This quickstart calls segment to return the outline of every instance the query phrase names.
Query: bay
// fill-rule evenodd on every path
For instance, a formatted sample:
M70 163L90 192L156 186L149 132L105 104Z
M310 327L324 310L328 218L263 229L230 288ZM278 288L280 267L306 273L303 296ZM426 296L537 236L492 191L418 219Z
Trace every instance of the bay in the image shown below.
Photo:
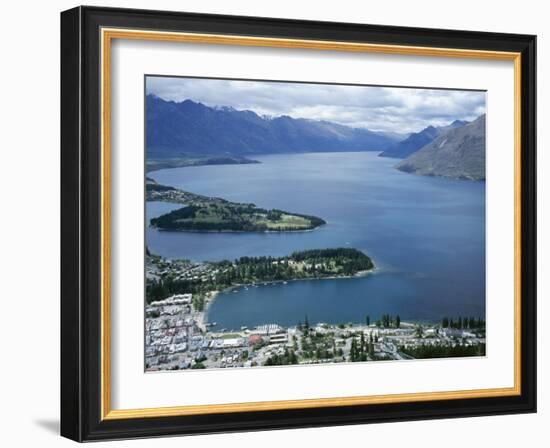
M159 231L148 227L146 231L147 244L151 252L171 258L185 258L197 261L219 260L262 255L283 256L298 250L332 247L354 247L367 253L376 262L376 272L364 278L297 281L221 293L210 307L208 319L228 329L271 323L293 325L307 316L310 322L363 322L367 313L374 320L384 313L399 314L402 320L436 321L443 316L485 316L485 183L410 175L393 169L398 160L378 157L374 152L356 153L317 153L261 156L256 158L262 164L201 166L161 170L148 174L157 182L197 193L240 202L254 202L257 206L319 216L327 221L326 225L309 232L283 233L195 233ZM179 206L172 204L147 203L147 220Z

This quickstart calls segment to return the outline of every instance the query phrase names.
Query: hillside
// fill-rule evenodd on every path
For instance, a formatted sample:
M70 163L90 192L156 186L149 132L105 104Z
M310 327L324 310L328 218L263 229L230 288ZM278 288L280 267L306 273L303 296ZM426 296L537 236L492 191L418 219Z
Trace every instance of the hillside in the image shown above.
M485 113L472 122L461 127L448 130L430 143L398 164L396 168L402 171L421 175L438 176L460 179L485 180Z
M456 120L447 126L439 127L429 126L417 133L414 133L402 141L391 146L380 154L381 157L406 158L434 140L434 139L451 129L463 126L468 123L466 121Z
M148 158L177 157L181 154L203 154L214 155L227 154L252 156L256 154L273 153L348 151L381 151L395 143L395 138L371 131L367 129L347 127L333 122L297 119L288 116L270 117L262 117L251 111L241 111L226 107L216 108L188 100L181 102L166 101L154 95L146 95L146 137Z

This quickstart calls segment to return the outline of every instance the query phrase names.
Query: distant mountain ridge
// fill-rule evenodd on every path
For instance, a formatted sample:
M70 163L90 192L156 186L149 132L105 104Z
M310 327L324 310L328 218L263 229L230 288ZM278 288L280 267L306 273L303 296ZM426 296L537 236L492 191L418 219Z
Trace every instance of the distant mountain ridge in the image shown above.
M288 116L271 117L262 117L252 111L241 111L228 107L211 107L189 100L179 102L167 101L149 93L146 97L146 141L148 158L173 157L186 153L217 155L222 154L247 155L251 156L268 153L293 153L341 151L382 151L395 143L395 136L389 136L362 128L354 128L327 121L319 121L293 118Z
M469 122L455 119L450 125L438 127L429 126L417 133L414 133L402 141L395 144L384 151L379 155L382 157L405 158L409 156L431 142L440 135L451 129L457 128L463 126Z
M449 177L449 178L473 180L485 180L486 115L484 114L472 122L457 128L452 128L440 135L427 145L396 165L396 168L402 171L422 175Z

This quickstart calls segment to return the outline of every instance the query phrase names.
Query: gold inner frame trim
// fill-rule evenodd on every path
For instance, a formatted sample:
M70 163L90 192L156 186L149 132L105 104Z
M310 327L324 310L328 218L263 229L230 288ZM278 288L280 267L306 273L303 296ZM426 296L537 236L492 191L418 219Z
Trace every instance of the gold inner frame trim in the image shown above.
M101 420L107 420L260 411L375 404L415 402L441 400L513 396L521 394L521 195L521 53L448 48L393 45L315 40L271 38L225 35L150 31L131 29L101 28L101 35L101 233L101 337L100 341L101 371ZM110 128L110 51L112 39L119 39L262 47L367 53L374 53L431 57L445 57L513 61L514 65L514 387L467 390L324 398L203 405L125 409L111 409L110 322Z

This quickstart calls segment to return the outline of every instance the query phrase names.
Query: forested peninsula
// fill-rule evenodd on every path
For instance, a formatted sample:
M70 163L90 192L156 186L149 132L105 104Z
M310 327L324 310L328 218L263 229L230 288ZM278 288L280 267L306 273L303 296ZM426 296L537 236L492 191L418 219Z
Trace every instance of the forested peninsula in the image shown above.
M374 264L369 256L359 250L351 248L331 248L299 251L283 257L262 256L258 257L244 257L231 261L227 260L216 262L195 263L185 260L169 260L147 253L148 274L147 289L147 298L148 302L162 299L172 294L191 293L201 299L207 292L223 290L234 286L293 280L352 277L366 274L374 268Z
M146 201L161 201L181 204L185 206L150 220L150 225L161 230L205 232L286 232L311 230L327 223L322 219L315 216L289 212L281 210L260 208L251 203L238 203L219 198L200 195L188 192L172 187L159 184L151 179L147 179L146 188Z

